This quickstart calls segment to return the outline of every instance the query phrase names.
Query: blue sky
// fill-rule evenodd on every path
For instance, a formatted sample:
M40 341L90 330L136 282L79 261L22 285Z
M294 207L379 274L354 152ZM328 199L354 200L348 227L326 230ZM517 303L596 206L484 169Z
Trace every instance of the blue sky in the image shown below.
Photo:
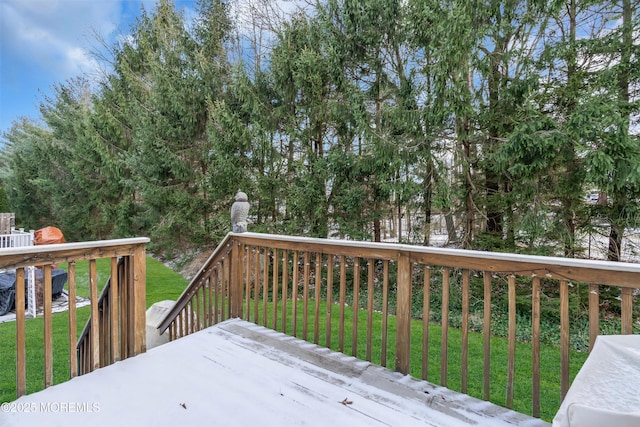
M120 35L128 33L130 26L140 14L142 3L148 12L155 8L156 0L0 0L0 133L8 131L12 122L22 116L36 119L40 117L38 106L44 95L50 95L52 85L80 75L95 73L97 65L88 52L96 45L95 32L112 41ZM182 0L178 2L181 7L196 2Z

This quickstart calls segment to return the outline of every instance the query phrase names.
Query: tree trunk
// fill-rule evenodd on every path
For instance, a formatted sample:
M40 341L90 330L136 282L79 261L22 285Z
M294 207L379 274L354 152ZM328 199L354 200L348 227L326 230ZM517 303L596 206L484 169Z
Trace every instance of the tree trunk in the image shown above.
M381 231L380 220L381 219L377 218L373 220L374 236L374 241L376 242L380 242L381 240Z
M464 161L464 177L465 199L465 223L464 234L462 242L464 248L470 248L473 240L474 209L473 194L473 187L471 169L470 163L471 159L470 143L469 143L468 139L463 142L465 160Z
M623 230L615 224L611 224L609 239L608 255L607 259L610 261L620 261L621 255L621 249L623 233Z
M398 229L398 242L401 243L402 241L402 216L403 218L402 212L402 208L399 195L397 197L397 209Z
M620 72L618 76L618 84L620 96L620 111L625 120L625 132L629 133L630 111L629 74L631 59L631 52L633 40L632 27L632 15L631 0L622 0L622 15L623 21L621 57L621 63ZM617 221L622 221L626 200L625 194L621 190L612 195L613 205L612 214L609 219L611 224L609 239L608 260L613 261L620 261L621 257L621 249L624 230L624 226Z
M485 173L485 188L487 203L487 220L486 229L488 233L495 235L501 239L503 232L503 213L498 202L500 191L500 177L490 168L486 168ZM501 75L497 55L492 61L492 66L491 73L488 77L489 103L489 109L493 114L494 117L500 117L497 113L499 101L499 90ZM491 123L489 126L489 137L485 149L485 158L491 154L494 150L492 145L500 138L500 131L497 124ZM500 46L498 45L495 49L494 54L498 50Z
M423 203L425 219L424 222L424 239L423 243L426 247L430 242L431 231L432 201L432 186L431 184L434 166L431 158L429 157L426 174L423 181Z

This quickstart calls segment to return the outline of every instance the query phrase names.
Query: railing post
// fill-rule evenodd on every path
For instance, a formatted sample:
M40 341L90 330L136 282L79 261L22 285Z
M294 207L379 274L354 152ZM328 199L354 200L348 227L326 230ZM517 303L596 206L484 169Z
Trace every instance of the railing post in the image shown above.
M411 273L411 263L408 254L403 252L399 252L398 257L397 290L397 316L396 345L396 370L406 375L410 370L410 347L411 325L411 296L412 292Z
M90 298L91 315L89 320L90 324L90 335L89 340L91 365L88 371L92 371L100 367L99 346L100 341L99 336L99 315L98 302L99 300L97 282L97 272L96 261L93 259L89 261L89 276Z
M242 316L242 309L243 291L242 287L243 281L243 247L241 243L235 239L232 243L232 247L229 270L230 268L230 294L231 310L230 317L241 318ZM267 285L265 281L265 289L267 289Z
M16 273L17 277L16 284L16 297L15 301L16 313L16 387L17 398L26 394L26 354L25 311L24 307L25 303L25 291L24 287L25 279L25 268L19 268Z
M110 362L113 363L121 359L120 354L119 338L120 332L119 333L118 304L119 288L118 275L118 262L116 257L111 257L111 274L110 281L109 304L110 314L109 312L110 325L109 323L110 335L109 341L110 343L110 347L109 351L110 355Z
M140 354L146 352L146 256L145 245L140 244L134 250L133 265L133 302L134 316L133 320L134 324L134 354Z

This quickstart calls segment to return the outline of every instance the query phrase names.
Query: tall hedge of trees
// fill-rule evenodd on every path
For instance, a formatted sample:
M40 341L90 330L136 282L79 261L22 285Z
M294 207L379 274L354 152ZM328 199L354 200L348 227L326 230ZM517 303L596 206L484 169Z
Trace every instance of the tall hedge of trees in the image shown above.
M390 232L407 242L429 244L433 213L444 217L449 240L459 247L582 256L581 237L597 228L608 235L608 259L619 260L626 229L638 227L640 191L640 8L637 0L604 1L322 0L285 17L270 2L251 0L241 19L231 1L199 0L189 19L169 0L159 0L153 11L143 11L126 38L111 46L107 72L94 82L81 77L57 84L51 96L42 100L40 118L20 118L3 136L0 178L12 210L26 228L57 224L71 241L145 235L152 239L152 250L168 254L215 244L230 230L228 210L238 188L250 195L254 231L381 241ZM592 188L601 193L599 204L587 204L583 195Z

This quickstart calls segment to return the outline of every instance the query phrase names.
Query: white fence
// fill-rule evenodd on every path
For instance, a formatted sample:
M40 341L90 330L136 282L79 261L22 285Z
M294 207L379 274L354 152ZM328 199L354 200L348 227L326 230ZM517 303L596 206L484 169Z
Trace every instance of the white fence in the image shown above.
M16 230L11 227L10 234L0 234L0 248L13 248L34 246L34 230L26 231L23 228ZM36 315L35 275L35 267L28 267L26 270L27 292L27 314L34 318Z
M32 246L34 245L33 241L34 237L34 231L24 231L24 229L20 229L18 230L12 229L10 234L0 234L0 248L12 248Z

